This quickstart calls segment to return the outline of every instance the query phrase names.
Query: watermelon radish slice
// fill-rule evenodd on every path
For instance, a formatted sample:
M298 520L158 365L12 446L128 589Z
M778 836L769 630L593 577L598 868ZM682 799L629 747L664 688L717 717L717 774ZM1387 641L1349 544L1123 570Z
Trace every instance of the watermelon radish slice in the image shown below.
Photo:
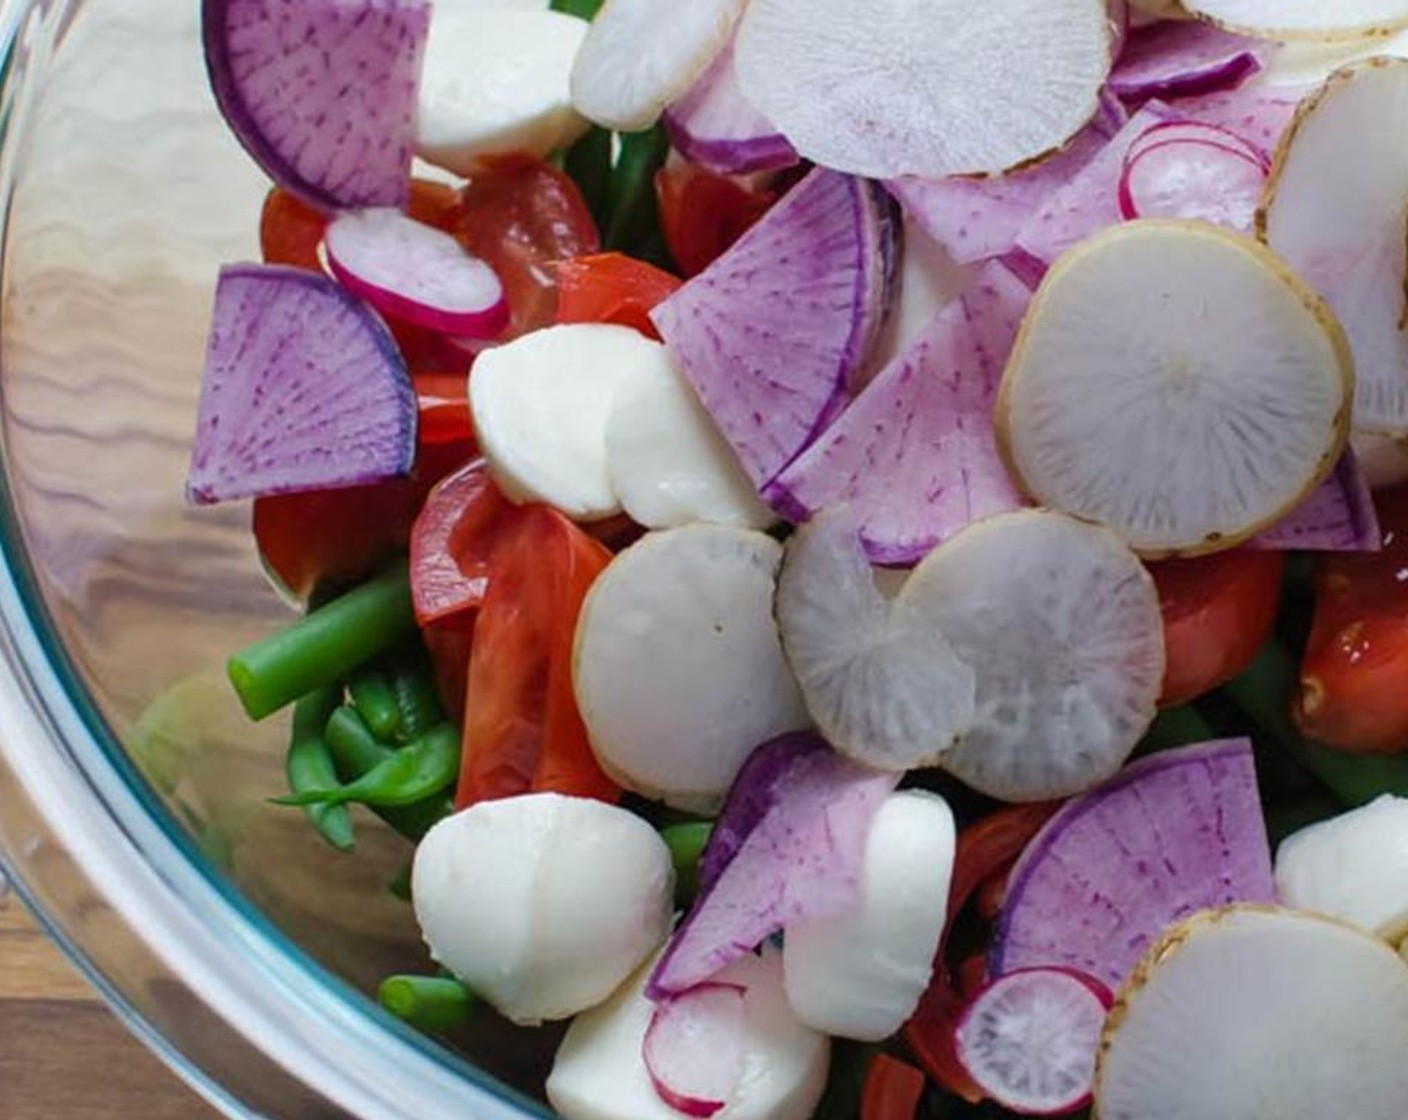
M1378 551L1382 546L1382 535L1368 481L1355 453L1347 450L1331 476L1284 520L1251 541L1252 547L1276 550L1301 551Z
M416 446L416 401L405 364L388 329L376 314L329 279L301 268L234 264L220 271L187 491L189 501L202 505L242 498L360 485L409 473Z
M1088 974L1112 989L1118 988L1167 927L1207 908L1238 902L1272 902L1275 898L1270 852L1258 794L1251 742L1235 738L1157 754L1129 766L1117 778L1062 807L1031 843L1013 871L988 962L994 977L1032 967L1068 967Z
M216 101L235 135L270 177L311 205L326 210L348 207L404 206L409 196L418 84L429 27L431 5L423 0L306 0L297 4L272 0L203 0L202 17L206 64Z
M848 382L858 375L883 322L892 275L894 226L889 200L876 185L823 169L814 170L721 258L651 312L651 318L756 486L765 486L834 419L844 402Z
M1297 112L1301 98L1300 90L1245 86L1237 89L1181 98L1174 105L1177 115L1188 120L1223 128L1254 145L1268 162Z
M1266 170L1255 153L1247 154L1240 143L1235 146L1190 139L1172 140L1133 146L1125 159L1119 186L1120 209L1124 218L1180 218L1206 221L1242 232L1251 233L1266 178Z
M324 242L332 272L344 286L388 316L450 335L472 338L494 338L508 323L509 308L502 283L489 265L467 253L454 237L412 219L392 207L344 212L329 225Z
M699 985L659 1003L644 1036L642 1052L655 1091L666 1104L687 1117L710 1118L726 1106L743 1076L744 1056L743 1040L746 989L736 984L711 982Z
M1072 970L1041 968L1017 971L993 980L969 1005L956 1029L958 1057L974 1081L999 1105L1025 1115L1052 1116L1074 1111L1089 1103L1093 1086L1097 1053L1112 995L1100 982Z
M1152 98L1167 99L1206 93L1237 86L1263 69L1265 59L1275 49L1272 43L1227 32L1206 23L1194 21L1167 21L1132 30L1111 76L1108 89L1128 104L1139 104Z
M907 352L886 368L827 431L767 489L765 496L785 515L798 522L827 507L849 503L858 522L861 541L871 561L884 564L912 564L973 520L1018 508L1023 502L999 457L991 417L1002 372L1032 293L999 262L986 267L973 287L937 315Z

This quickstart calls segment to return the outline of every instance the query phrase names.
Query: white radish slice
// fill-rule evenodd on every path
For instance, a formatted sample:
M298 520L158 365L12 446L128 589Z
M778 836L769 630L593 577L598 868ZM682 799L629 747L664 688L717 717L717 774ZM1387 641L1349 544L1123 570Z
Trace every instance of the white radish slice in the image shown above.
M591 25L571 74L572 99L581 113L598 124L621 131L640 131L653 125L666 107L689 90L729 42L745 0L634 0L607 0Z
M1193 554L1231 547L1280 520L1329 475L1347 439L1353 368L1343 334L1331 311L1278 259L1253 240L1202 223L1140 220L1107 230L1066 255L1049 272L1033 303L1006 372L998 405L999 444L1024 488L1039 502L1106 525L1146 556Z
M386 315L454 336L489 339L500 333L508 321L509 309L502 283L489 265L467 253L455 238L389 207L341 213L328 227L324 242L331 270L342 285Z
M1159 606L1152 580L1134 555L1108 530L1049 511L1023 511L995 517L969 527L924 560L907 581L900 597L920 606L976 674L977 706L974 723L961 742L942 756L941 765L973 788L1002 800L1031 801L1070 796L1115 774L1152 721L1165 667Z
M734 453L674 363L657 375L632 379L618 392L606 430L607 464L611 482L625 512L637 523L651 529L675 528L698 521L761 529L777 520L760 499Z
M616 780L633 790L683 808L715 809L746 759L756 746L782 733L807 727L809 721L783 653L771 608L783 547L762 532L717 526L697 525L650 534L618 556L596 582L579 617L574 654L574 680L579 707L599 762Z
M1241 0L1183 0L1183 6L1188 12L1224 28L1278 40L1347 38L1370 35L1384 36L1394 30L1408 26L1408 0Z
M1180 218L1206 221L1241 232L1252 233L1267 174L1261 163L1232 147L1199 141L1173 140L1143 147L1127 156L1120 182L1120 203L1123 216L1130 220L1140 218Z
M789 540L777 590L776 613L784 649L807 707L821 733L839 752L873 767L897 772L935 763L966 730L973 718L975 689L973 672L920 610L910 608L902 591L892 604L879 591L848 510L822 515L799 528Z
M1377 59L1340 72L1305 103L1279 151L1258 222L1264 240L1324 296L1342 322L1354 353L1356 376L1354 428L1394 436L1408 433L1408 337L1405 333L1405 199L1408 195L1408 61Z
M1064 969L1030 969L1009 974L994 981L972 1001L957 1027L956 1040L959 1059L974 1081L999 1105L1026 1115L1049 1116L1071 1112L1088 1104L1093 1086L1096 1056L1112 995L1094 980Z
M743 92L806 158L835 169L878 178L1000 172L1053 152L1075 135L1096 113L1100 89L1110 70L1111 26L1104 0L988 0L976 6L968 0L887 0L879 4L857 4L849 0L752 0L739 27L737 71Z
M944 926L957 837L952 812L942 797L922 791L893 793L879 808L869 827L856 909L785 928L782 968L789 1002L802 1023L835 1036L875 1042L891 1036L910 1017L931 979L934 960Z
M1305 91L1323 83L1337 70L1377 56L1408 57L1408 30L1402 30L1387 37L1375 35L1332 42L1303 41L1283 44L1271 57L1265 70L1254 79L1255 86Z
M614 516L621 508L607 466L606 429L618 389L639 378L672 376L671 358L662 346L628 327L602 324L574 324L542 329L481 354L470 379L469 399L477 438L498 485L514 502L545 502L576 519L588 521Z
M659 1003L643 1039L643 1057L657 1095L668 1105L688 1117L709 1118L724 1108L736 1091L744 1070L743 1030L746 989L737 985L709 981Z
M523 151L541 158L572 143L586 130L587 122L572 108L569 82L571 68L588 30L584 21L558 12L506 9L485 5L435 3L432 15L418 102L417 153L423 160L460 175L470 176L486 157Z
M1355 1120L1402 1120L1408 1093L1408 969L1391 948L1371 936L1332 919L1288 911L1239 907L1205 914L1171 931L1148 955L1108 1018L1096 1075L1095 1110L1102 1120L1241 1120L1251 1117L1315 1120L1352 1111Z

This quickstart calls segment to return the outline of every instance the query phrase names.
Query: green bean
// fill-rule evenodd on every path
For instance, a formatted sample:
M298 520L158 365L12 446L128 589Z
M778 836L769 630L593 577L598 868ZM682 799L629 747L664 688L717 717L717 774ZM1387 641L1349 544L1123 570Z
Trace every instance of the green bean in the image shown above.
M249 717L259 721L309 692L341 681L357 667L415 632L415 618L411 602L408 569L404 563L305 616L297 623L250 646L230 659L227 669L229 677Z
M472 992L455 979L407 975L395 975L385 979L379 987L378 996L381 1005L399 1018L423 1031L444 1031L459 1025L467 1019L478 1001Z
M296 702L293 714L291 739L286 761L286 774L291 793L297 795L327 787L338 781L331 753L323 734L328 718L341 702L341 689L329 687L312 692ZM353 823L346 805L312 804L306 807L306 814L320 835L335 848L347 852L354 847Z
M593 19L605 0L551 0L550 6L551 10L576 16L588 20Z
M280 804L299 805L362 803L370 806L391 807L411 805L444 791L456 781L460 760L460 733L453 724L445 722L404 746L394 750L390 756L350 783L314 790L278 799Z
M388 891L399 900L406 902L412 901L412 886L413 860L408 860L400 869L387 885Z
M1137 749L1140 755L1207 741L1216 738L1216 734L1208 722L1193 705L1184 705L1160 712Z
M587 133L566 151L563 169L577 185L599 228L604 228L610 218L610 185L611 181L613 136L612 131L594 125Z
M669 141L662 125L643 132L621 134L619 154L612 173L609 193L610 219L603 232L603 248L608 251L637 252L639 245L657 225L657 209L654 184L656 172L663 166L669 151Z
M444 721L445 715L433 677L433 671L423 651L419 650L396 660L390 671L390 684L399 713L400 721L399 739L409 741L420 737Z
M676 874L675 903L682 908L689 908L698 892L698 874L699 862L712 834L713 826L709 821L674 825L661 830L661 836L668 847Z
M373 666L364 666L351 677L347 687L352 703L371 731L381 740L390 741L402 727L402 713L395 689L385 673Z
M379 742L371 733L354 709L343 705L330 717L325 733L340 779L349 782L354 781L393 755L395 750ZM392 828L413 842L418 841L440 820L454 812L451 797L437 795L414 805L399 807L371 807L373 811Z

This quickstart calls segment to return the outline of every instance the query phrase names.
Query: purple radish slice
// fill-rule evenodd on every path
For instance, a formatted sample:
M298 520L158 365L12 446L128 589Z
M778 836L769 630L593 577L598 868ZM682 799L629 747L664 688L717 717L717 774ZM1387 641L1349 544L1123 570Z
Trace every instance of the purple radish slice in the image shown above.
M826 427L843 406L849 381L859 374L884 318L893 262L894 223L879 188L860 179L817 168L722 257L654 310L651 318L683 367L686 376L758 488L767 484Z
M386 315L453 336L488 339L500 334L508 321L509 309L502 283L489 265L465 252L453 237L389 207L341 213L330 225L324 238L330 267L342 285Z
M1379 551L1384 543L1368 480L1355 454L1347 449L1331 476L1284 520L1250 541L1252 547L1275 550L1314 551Z
M402 356L382 319L331 280L306 270L278 266L235 265L222 268L216 294L187 493L197 505L267 495L361 485L407 474L413 463L416 444L416 401Z
M1152 98L1167 99L1201 94L1238 86L1263 68L1265 58L1276 48L1269 42L1227 32L1205 23L1193 21L1167 21L1132 30L1107 87L1125 102L1137 105Z
M1255 147L1268 162L1299 108L1301 93L1296 90L1264 88L1252 86L1177 99L1171 106L1180 117L1222 128L1240 137Z
M1222 126L1172 117L1151 126L1131 144L1126 154L1126 163L1133 162L1152 148L1171 143L1199 143L1224 149L1247 160L1265 171L1270 171L1270 163L1255 144Z
M202 0L203 42L211 86L224 117L251 156L277 183L317 208L404 206L409 197L418 85L432 7L423 0Z
M1136 762L1107 784L1065 805L1026 848L1012 873L989 959L990 974L997 976L1033 967L1067 967L1089 974L1114 990L1124 983L1144 953L1169 926L1207 908L1238 902L1273 902L1275 897L1271 860L1250 741L1236 738L1160 753Z
M681 1114L706 1120L727 1106L742 1077L744 1066L743 1038L746 989L733 983L704 983L659 1002L644 1036L642 1053L652 1084L662 1101Z
M827 431L764 492L783 514L798 522L823 509L847 503L858 521L861 543L873 563L912 564L973 520L1018 508L1023 502L998 454L991 416L1003 370L1032 293L999 262L986 267L972 289L939 313L909 349L886 368Z
M716 827L728 852L714 857L707 848L703 864L709 870L694 906L682 920L651 975L646 994L657 1000L680 993L705 981L788 925L839 913L855 905L870 821L901 777L860 766L833 752L817 735L799 733L778 738L759 748L740 771ZM765 793L749 789L756 783L765 787Z
M1171 140L1131 150L1125 161L1119 185L1120 210L1124 218L1178 218L1206 221L1245 233L1252 232L1267 173L1259 161L1234 148L1195 140Z
M956 1029L957 1055L974 1082L1000 1106L1025 1115L1060 1116L1086 1106L1092 1095L1097 1055L1108 1010L1114 1000L1109 990L1097 980L1069 969L1037 968L1012 972L993 981L969 1004Z

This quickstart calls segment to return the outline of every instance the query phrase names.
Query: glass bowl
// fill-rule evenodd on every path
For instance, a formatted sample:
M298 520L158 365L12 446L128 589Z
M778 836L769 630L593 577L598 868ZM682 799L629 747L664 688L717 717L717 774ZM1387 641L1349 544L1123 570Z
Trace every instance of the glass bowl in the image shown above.
M257 256L257 214L267 185L224 128L204 81L197 0L0 0L0 195L5 209L0 334L0 549L0 863L50 932L134 1030L200 1092L233 1117L496 1120L548 1113L528 1096L542 1086L555 1039L486 1018L455 1040L457 1053L420 1038L383 1013L366 994L387 971L426 967L409 908L387 890L411 849L368 817L361 820L356 859L326 849L297 813L266 804L281 789L286 723L249 724L223 682L222 660L235 648L285 623L291 614L261 576L243 507L192 512L181 496L216 267Z

